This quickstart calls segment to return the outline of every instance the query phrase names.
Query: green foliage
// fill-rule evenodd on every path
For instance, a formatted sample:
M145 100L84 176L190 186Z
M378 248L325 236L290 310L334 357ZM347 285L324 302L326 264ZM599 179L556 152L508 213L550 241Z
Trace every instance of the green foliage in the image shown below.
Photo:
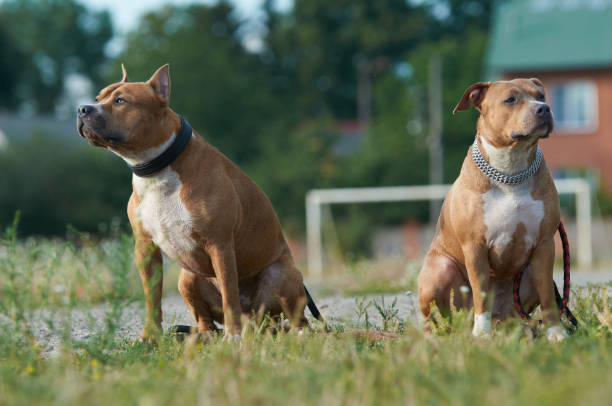
M495 7L508 0L425 0L425 5L429 8L431 18L435 19L430 26L430 35L435 39L449 35L461 35L467 31L475 29L487 32L490 27Z
M263 59L272 75L273 83L285 102L290 103L305 117L332 116L336 118L355 118L357 114L356 105L357 83L357 64L361 61L368 61L381 56L382 68L395 61L420 41L425 39L426 19L424 8L403 0L378 0L374 2L366 0L339 0L335 1L317 0L295 0L293 10L287 15L278 15L269 8L268 31Z
M21 211L20 231L26 235L64 235L68 224L87 232L104 232L111 222L127 223L126 209L131 190L130 173L121 159L106 151L81 144L71 146L56 137L40 134L35 134L20 142L12 142L6 150L0 151L0 215L0 228L11 223L15 212Z
M112 35L112 27L109 12L93 12L74 0L7 0L0 3L0 44L11 43L8 47L0 46L0 55L5 66L1 69L9 71L9 77L2 76L2 86L10 86L5 97L4 89L0 94L0 106L12 108L16 107L15 97L21 103L28 103L35 112L54 112L59 100L63 93L66 76L71 73L80 73L91 79L98 86L101 82L100 69L106 58L104 50ZM11 84L10 79L16 80Z
M410 55L410 60L415 69L414 86L422 86L429 82L429 64L432 56L436 54L440 56L442 63L442 105L443 129L442 142L445 153L445 161L444 172L446 182L452 182L456 178L469 146L473 141L476 129L477 111L473 109L452 115L452 111L467 88L473 83L484 80L484 68L483 61L487 43L487 34L477 30L468 30L461 35L445 38L437 42L423 43ZM422 89L423 94L427 89Z
M0 64L0 106L10 109L14 109L18 107L19 102L18 89L18 85L22 78L23 73L22 68L25 58L22 51L16 45L10 33L7 29L7 16L0 12L0 60L6 61Z

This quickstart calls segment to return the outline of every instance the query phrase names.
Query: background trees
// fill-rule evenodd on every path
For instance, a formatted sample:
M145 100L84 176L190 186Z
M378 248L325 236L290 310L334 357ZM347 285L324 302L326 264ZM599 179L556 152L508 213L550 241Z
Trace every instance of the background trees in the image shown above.
M0 98L0 107L15 108L18 104L32 112L41 113L53 113L64 92L64 85L68 75L78 73L92 80L95 86L101 86L102 71L103 65L107 60L104 50L113 33L109 14L105 12L93 12L74 0L5 0L0 5L0 55L2 59L3 70L8 71L8 80L2 79L3 86Z
M482 65L493 2L481 0L430 0L422 2L399 0L295 0L292 9L282 14L272 7L273 0L265 0L261 50L248 51L242 41L247 22L239 19L232 5L225 1L210 5L168 6L145 15L125 38L125 46L118 56L109 57L104 51L113 31L108 13L93 12L73 0L8 0L0 3L0 54L6 63L0 65L0 106L11 111L52 112L63 94L67 75L77 73L91 80L95 89L120 78L120 62L125 63L132 80L146 80L159 65L170 62L172 85L171 106L186 117L200 134L236 162L265 189L275 206L287 231L302 232L304 194L313 187L365 186L427 183L427 91L430 59L437 54L442 60L445 172L448 182L455 177L473 135L474 113L451 116L450 111L467 86L482 78ZM93 232L112 212L123 219L129 186L129 173L120 160L80 143L76 134L63 138L82 146L54 152L55 159L32 152L38 148L53 152L48 143L30 142L0 154L0 165L15 178L30 179L31 186L44 179L45 187L19 187L20 182L0 181L0 224L8 224L15 210L31 202L23 217L26 233L63 234L65 222ZM409 218L428 220L427 206L412 205L367 208L362 206L334 209L334 215L347 247L362 247L374 224L399 223ZM362 120L355 148L344 151L338 147L346 138L341 123ZM66 200L80 199L88 216L78 209L65 213ZM37 158L46 167L19 164ZM97 192L98 186L112 195L106 199ZM31 217L42 206L45 216ZM56 190L64 200L48 190Z

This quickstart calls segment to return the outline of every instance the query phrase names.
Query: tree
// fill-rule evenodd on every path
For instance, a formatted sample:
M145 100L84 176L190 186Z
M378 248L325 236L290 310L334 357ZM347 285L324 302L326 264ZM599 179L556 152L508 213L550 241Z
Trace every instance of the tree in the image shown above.
M424 39L426 28L425 9L405 0L335 0L295 0L293 10L287 16L276 13L268 2L266 8L268 15L268 34L266 38L266 48L263 57L271 74L275 91L284 93L286 100L310 117L356 118L357 114L356 104L357 84L357 69L360 61L368 61L381 57L391 64Z
M174 110L183 115L201 135L238 163L243 164L258 158L258 145L261 138L267 136L266 128L282 111L282 107L275 102L267 88L267 82L258 56L247 52L242 45L238 32L241 26L229 3L222 2L213 6L195 5L184 7L168 7L145 15L136 29L128 35L126 47L115 64L110 81L119 80L119 61L125 62L131 80L145 80L162 64L170 62L172 90L170 103Z
M18 80L13 89L2 90L2 96L16 93L17 101L22 104L26 103L35 111L46 113L54 112L58 100L63 94L66 76L71 73L81 73L98 85L101 83L101 70L106 58L104 50L112 35L112 26L108 12L92 12L74 0L6 0L0 4L0 19L2 26L14 48L19 50L19 60L9 59L20 70L19 74L14 76ZM18 103L14 100L6 103L3 96L0 100L6 108L14 108Z
M21 81L23 72L22 67L24 63L24 54L16 47L11 35L6 29L5 15L0 14L0 60L7 61L0 64L0 106L9 109L15 109L19 105L18 90L17 84Z
M497 5L504 2L506 0L426 0L425 5L428 10L428 14L430 22L428 25L430 29L428 35L429 39L436 40L449 35L461 35L470 30L475 30L488 32L492 21L493 14Z

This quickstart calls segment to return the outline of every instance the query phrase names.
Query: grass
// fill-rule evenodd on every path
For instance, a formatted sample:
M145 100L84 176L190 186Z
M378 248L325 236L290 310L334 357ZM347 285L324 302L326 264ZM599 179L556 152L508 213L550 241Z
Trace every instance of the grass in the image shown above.
M381 293L395 293L410 290L415 291L417 286L416 282L421 263L408 262L395 258L396 259L372 260L362 260L352 263L341 263L327 268L324 281L316 286L319 295L329 296L334 295L369 295Z
M242 345L230 344L216 338L205 344L189 339L181 343L169 335L161 337L157 346L135 345L116 333L122 307L129 301L142 301L138 277L132 263L130 237L121 237L114 241L98 242L80 237L71 242L51 241L18 242L14 226L0 240L0 405L52 404L63 405L192 405L347 405L476 404L493 402L497 405L535 404L540 405L581 405L606 404L612 396L612 304L608 301L606 288L594 286L574 291L573 309L581 323L580 331L563 343L550 345L541 337L533 338L519 322L505 323L490 341L471 338L471 313L454 312L452 325L440 319L438 331L426 336L419 327L399 318L393 304L378 305L378 312L384 315L385 327L400 334L397 341L368 342L334 332L327 334L319 328L303 336L290 333L271 334L254 326L246 326ZM104 321L87 341L76 341L69 336L67 309L86 308L103 300L110 309ZM48 311L44 322L63 339L51 357L37 335L36 318L40 316L40 307ZM365 327L369 322L360 317L356 327ZM356 311L367 304L359 301Z

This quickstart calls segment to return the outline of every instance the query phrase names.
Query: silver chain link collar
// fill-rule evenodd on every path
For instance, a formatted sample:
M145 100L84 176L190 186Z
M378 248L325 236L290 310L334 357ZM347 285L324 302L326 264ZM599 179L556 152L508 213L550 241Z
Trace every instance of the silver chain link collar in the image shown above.
M475 140L472 149L472 159L477 167L490 179L496 182L509 185L514 185L522 183L526 180L534 175L538 170L543 160L543 154L540 148L537 146L536 157L530 166L521 172L511 175L506 174L501 172L490 165L483 156L479 148L477 140Z

